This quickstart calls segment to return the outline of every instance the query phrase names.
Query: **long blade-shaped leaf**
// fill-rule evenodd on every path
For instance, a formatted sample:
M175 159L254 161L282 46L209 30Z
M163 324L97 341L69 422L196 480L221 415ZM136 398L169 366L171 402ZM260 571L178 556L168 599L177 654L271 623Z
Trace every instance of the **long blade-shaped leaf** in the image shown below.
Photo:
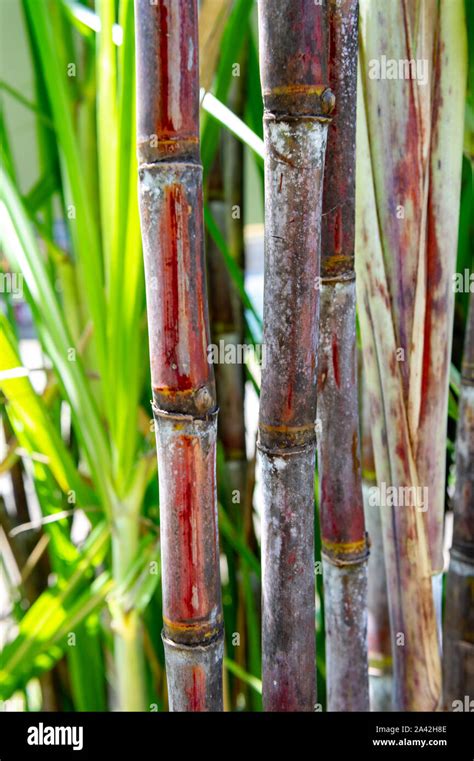
M0 206L2 237L5 252L13 270L22 273L27 289L27 294L38 331L45 350L53 362L60 381L65 390L76 420L87 419L87 426L77 426L91 471L94 475L98 489L102 493L105 505L109 505L110 489L110 474L108 446L95 404L90 394L79 357L77 357L56 296L46 270L45 264L19 198L8 176L3 172L4 201Z

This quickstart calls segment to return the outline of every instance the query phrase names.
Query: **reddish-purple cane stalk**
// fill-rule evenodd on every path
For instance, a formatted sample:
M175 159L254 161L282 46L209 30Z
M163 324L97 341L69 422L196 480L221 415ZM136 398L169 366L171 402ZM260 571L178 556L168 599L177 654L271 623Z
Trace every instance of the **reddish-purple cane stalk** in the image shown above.
M335 711L367 711L369 706L367 648L367 560L368 552L364 522L359 435L354 254L355 222L355 143L357 88L358 0L329 0L329 83L336 97L336 104L328 134L324 183L321 261L320 332L318 379L318 416L320 423L318 454L318 469L320 481L320 506L321 536L324 572L328 709Z
M454 530L447 584L444 632L444 703L447 710L456 709L455 700L464 705L465 696L474 696L474 297L471 293L462 367L458 425L456 445L456 483L453 501L454 517Z
M217 412L213 369L207 359L209 336L203 242L202 175L199 151L198 13L196 0L136 0L137 102L140 209L146 280L153 402L159 463L164 640L170 709L176 711L206 711L222 709L223 624L220 585L215 472Z
M307 0L260 1L259 6L259 25L262 87L264 103L265 161L265 257L264 324L265 365L262 375L258 446L262 471L263 501L262 532L263 700L266 711L312 711L316 701L315 666L314 501L315 435L319 293L318 289L322 191L328 117L335 100L327 86L326 59L326 7Z

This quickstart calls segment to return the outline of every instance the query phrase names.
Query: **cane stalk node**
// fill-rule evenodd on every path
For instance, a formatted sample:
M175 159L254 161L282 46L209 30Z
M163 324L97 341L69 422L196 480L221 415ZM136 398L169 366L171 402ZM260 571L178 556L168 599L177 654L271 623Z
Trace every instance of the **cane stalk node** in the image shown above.
M355 282L356 276L353 268L354 264L354 254L349 256L345 255L338 255L330 257L322 257L321 275L320 282L322 285L333 286L340 284Z
M183 643L175 641L166 635L166 631L163 630L161 635L163 643L175 650L191 653L201 650L202 651L207 651L213 648L219 648L222 643L224 635L224 631L222 626L216 634L202 642L190 643Z
M316 436L314 423L298 426L271 425L260 422L259 427L259 436L257 444L259 450L270 454L279 452L284 456L292 452L296 454L309 446L313 446L316 442Z
M221 711L223 707L222 682L222 670L224 650L224 639L222 631L218 637L204 644L196 644L191 646L174 642L162 634L169 688L169 706L171 711Z
M193 390L182 392L177 392L167 389L165 392L169 391L169 397L171 397L171 391L173 391L172 399L176 401L176 398L185 395L189 398L188 407L194 407L199 413L194 415L192 409L188 412L179 412L167 409L157 403L155 399L151 400L152 411L155 419L160 418L173 419L184 424L188 424L198 420L207 421L215 419L220 409L214 404L213 408L203 411L202 398L196 404L196 392ZM209 396L205 398L207 400L212 398L208 391ZM161 394L163 390L161 388L159 392Z
M310 116L317 120L322 120L326 121L334 109L336 100L333 91L324 84L289 84L263 89L263 95L265 111L277 115L282 115L287 119L292 117L297 118L304 116Z
M215 621L192 621L188 622L178 621L172 621L164 615L163 620L164 625L162 637L167 639L177 646L185 646L190 647L205 646L223 636L223 622L222 617L220 614Z
M365 562L370 553L368 537L367 534L364 538L360 540L349 542L335 542L322 538L322 554L325 559L333 565L340 566L356 565Z
M150 135L148 138L137 143L137 156L140 167L144 164L153 164L174 161L179 158L179 163L188 162L199 161L199 139L195 136L181 137L178 139L157 139L157 135Z

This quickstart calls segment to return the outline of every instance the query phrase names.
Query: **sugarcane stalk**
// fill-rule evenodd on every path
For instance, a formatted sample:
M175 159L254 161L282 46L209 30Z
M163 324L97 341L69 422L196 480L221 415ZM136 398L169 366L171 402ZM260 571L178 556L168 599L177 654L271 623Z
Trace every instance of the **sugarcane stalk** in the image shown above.
M217 411L213 366L206 361L209 336L203 240L202 179L199 144L198 17L197 0L136 0L137 98L137 132L139 171L140 211L145 268L153 402L159 469L163 605L163 631L170 711L214 711L222 709L223 624L220 585L215 469Z
M223 446L229 481L229 492L238 492L236 501L237 513L241 513L246 491L246 452L244 406L244 366L237 362L218 362L215 368L218 406L220 411L218 433ZM243 231L242 218L234 219L232 210L236 203L241 207L242 173L242 163L234 159L234 149L238 147L238 155L242 158L241 147L236 145L237 141L231 135L225 135L221 140L221 150L217 153L210 176L208 190L208 201L210 210L225 239L229 241L229 251L240 268L243 263ZM244 343L242 306L234 287L222 255L212 238L208 235L207 250L209 276L211 331L213 343L218 347L218 357L222 357L221 347L224 347L224 358L230 346L236 348Z
M238 531L242 523L242 501L245 495L245 470L238 467L243 464L245 469L245 444L243 366L235 362L229 363L218 361L215 366L217 397L219 412L218 437L222 445L225 462L225 477L228 508ZM238 311L229 274L222 255L212 237L208 235L206 241L206 249L209 283L209 303L212 341L218 348L218 358L230 348L235 350L243 340L236 321ZM223 135L221 135L219 149L216 154L209 178L207 194L208 206L215 222L226 240L229 221L232 211L225 193L223 164L225 160ZM240 644L236 651L237 663L245 667L245 646L244 625L242 619L242 590L239 584L236 589L237 599L236 629L240 634ZM236 554L235 563L239 566L239 559Z
M261 390L258 445L263 487L262 544L262 659L263 699L265 711L313 711L316 700L315 657L314 511L314 488L318 323L319 294L316 286L320 268L320 237L323 178L328 116L334 105L334 96L327 86L325 53L326 7L308 0L302 2L262 0L259 4L259 26L262 90L264 103L265 179L264 345L266 351Z
M232 365L232 378L223 382L223 386L228 386L223 402L229 407L226 423L221 427L222 439L226 454L227 465L231 480L232 488L239 490L241 510L245 504L247 473L245 418L244 409L245 374L243 364ZM226 229L229 251L241 271L245 271L244 234L244 154L243 143L224 130L223 135L223 172L224 194L228 210ZM230 299L232 306L231 340L242 344L244 340L244 312L242 302L234 287L232 288L229 273L227 277L230 288ZM241 73L233 82L229 95L229 106L234 113L243 118L244 90L246 63L245 49L240 59ZM231 398L236 401L230 403Z
M225 462L226 478L226 492L229 496L228 505L234 525L243 539L246 513L253 508L247 499L247 470L244 401L245 380L243 364L237 360L232 362L218 361L215 367L217 398L219 409L218 437L222 445ZM243 144L227 131L221 131L219 149L216 154L208 181L207 200L210 211L227 244L230 255L242 272L244 268L243 202ZM229 349L235 349L234 357L239 357L238 347L244 345L244 321L242 301L234 286L224 259L212 236L208 234L206 248L209 283L209 303L212 341L218 348L218 358L223 355L220 347L224 347L224 359ZM245 598L243 584L239 583L236 590L237 600L236 629L240 635L240 644L235 653L237 663L245 670L247 643ZM229 106L238 116L242 116L243 86L244 78L242 74L234 80L229 96ZM234 681L234 695L248 691L248 686L239 680ZM237 553L235 559L238 580L242 581L243 566Z
M369 711L367 644L367 565L368 551L364 521L359 434L354 253L355 199L355 142L357 87L358 0L329 0L329 84L337 99L329 129L324 182L321 255L320 334L318 365L318 419L320 423L318 442L318 468L320 484L320 515L325 601L327 697L329 711Z
M464 708L466 695L472 700L474 693L474 466L474 297L471 292L462 366L458 424L456 444L456 478L453 502L454 519L453 538L447 582L444 627L444 700L446 710L454 710L458 700Z
M393 677L389 611L387 597L387 586L380 507L379 501L373 499L377 486L374 457L371 434L369 400L361 362L359 367L360 389L361 427L362 483L366 527L370 542L370 553L368 561L368 584L367 593L368 627L367 635L368 651L370 708L373 711L391 711Z

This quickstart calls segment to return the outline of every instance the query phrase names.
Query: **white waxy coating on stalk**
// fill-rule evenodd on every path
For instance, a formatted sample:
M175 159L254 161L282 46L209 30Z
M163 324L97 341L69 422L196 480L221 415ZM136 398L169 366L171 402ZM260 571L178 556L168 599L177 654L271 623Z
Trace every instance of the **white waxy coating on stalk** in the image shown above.
M367 624L367 567L365 563L338 567L323 557L323 574L325 595L326 627L327 638L326 643L326 660L328 691L328 711L355 710L367 710L368 702L368 686L366 670ZM350 610L364 611L362 615L354 616L350 614ZM341 652L347 653L349 649L349 657L340 658ZM345 689L341 692L340 685L344 685Z
M266 184L271 183L271 194L274 202L267 213L267 224L265 242L265 290L264 323L269 326L276 320L276 309L280 322L293 324L295 314L300 314L307 305L305 295L295 293L294 274L286 269L288 265L283 253L288 247L289 231L294 230L296 225L304 225L308 240L312 238L315 251L320 237L319 224L322 200L321 195L318 191L318 182L322 188L322 180L328 125L313 119L303 119L300 124L290 121L267 119L265 123L265 142L268 158L266 166ZM294 345L291 354L281 346L276 331L264 328L264 339L269 367L279 365L286 375L294 364L307 363L307 347ZM314 192L311 205L307 204L309 188ZM318 283L314 280L314 288L318 291ZM305 273L301 272L300 277L304 279ZM316 332L313 338L316 344Z
M327 133L327 124L316 120L304 121L298 125L280 120L272 120L267 122L272 147L282 156L289 161L296 160L299 164L314 165L319 168L323 165L326 147ZM290 148L293 143L294 149Z
M191 71L193 66L194 58L194 44L193 39L190 35L188 42L188 56L187 67L188 71Z
M158 200L161 194L161 189L159 184L157 181L157 174L155 165L148 166L143 164L140 170L140 192L150 194L154 200Z

